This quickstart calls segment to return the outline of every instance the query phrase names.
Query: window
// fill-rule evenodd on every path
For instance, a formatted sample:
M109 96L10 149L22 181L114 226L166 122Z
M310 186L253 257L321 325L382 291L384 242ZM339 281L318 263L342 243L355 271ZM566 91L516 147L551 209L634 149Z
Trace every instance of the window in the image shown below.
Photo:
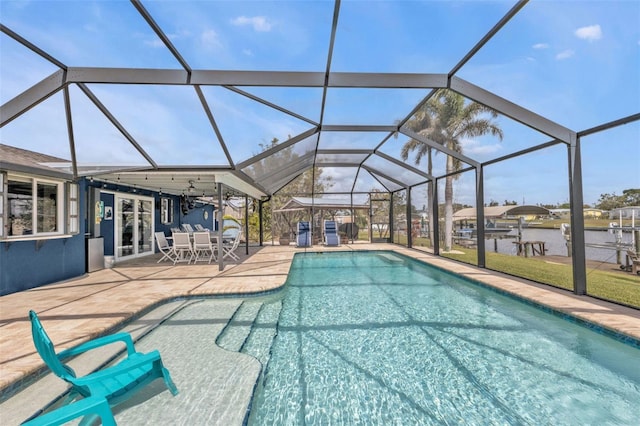
M58 185L54 184L40 183L36 183L37 193L37 216L36 227L38 233L60 232L58 220L59 218L57 206L58 204Z
M6 202L7 231L6 236L12 237L28 235L40 236L60 234L64 232L62 219L63 215L63 186L62 182L49 181L42 179L11 175L7 175Z
M173 224L173 199L169 198L161 198L161 224Z
M68 225L67 232L71 234L77 234L79 231L79 190L78 185L70 182L67 186L67 207Z

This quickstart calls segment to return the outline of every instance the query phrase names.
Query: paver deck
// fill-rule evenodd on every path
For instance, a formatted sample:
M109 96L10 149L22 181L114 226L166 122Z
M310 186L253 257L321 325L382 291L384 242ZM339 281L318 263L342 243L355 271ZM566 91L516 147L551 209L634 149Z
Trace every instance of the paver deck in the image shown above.
M238 263L226 265L223 271L219 271L218 265L199 264L195 265L156 263L158 255L127 262L71 280L0 297L0 401L6 400L0 407L0 421L5 424L7 407L19 407L19 401L10 401L20 397L6 398L32 380L35 371L42 370L43 364L33 346L27 312L32 309L38 313L59 350L121 328L133 318L137 318L166 301L195 296L238 295L276 290L284 285L294 254L303 251L356 250L392 250L551 307L640 340L640 311L585 296L577 296L562 290L467 265L421 251L388 244L353 244L336 247L315 246L305 249L288 246L270 246L251 248L249 255L243 255ZM60 389L64 391L64 383L58 380ZM167 305L165 314L174 309ZM142 332L135 325L133 333Z

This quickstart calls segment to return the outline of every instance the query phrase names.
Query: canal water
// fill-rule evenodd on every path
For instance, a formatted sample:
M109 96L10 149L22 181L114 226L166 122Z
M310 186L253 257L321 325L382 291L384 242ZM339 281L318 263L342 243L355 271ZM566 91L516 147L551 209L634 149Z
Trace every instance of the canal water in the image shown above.
M599 231L587 230L585 233L585 241L587 245L585 252L587 259L601 262L616 263L616 251L613 247L609 248L591 247L589 245L609 245L613 246L616 241L616 235L608 231ZM568 253L566 241L560 229L523 228L522 233L522 241L544 241L547 255L567 256ZM514 244L518 232L515 228L507 236L512 238L497 239L497 248L499 253L516 255L516 244ZM622 241L627 244L631 244L632 234L628 232L622 233ZM486 240L486 251L494 251L494 239ZM622 260L624 263L625 255L625 251L622 252Z

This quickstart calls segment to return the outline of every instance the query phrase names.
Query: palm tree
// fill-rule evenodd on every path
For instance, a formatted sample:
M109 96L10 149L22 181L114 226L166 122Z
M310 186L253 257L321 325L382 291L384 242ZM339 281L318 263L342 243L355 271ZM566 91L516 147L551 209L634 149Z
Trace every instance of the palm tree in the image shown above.
M493 109L475 102L466 103L463 96L451 91L442 89L435 92L406 124L413 131L456 152L462 153L461 139L479 137L488 134L496 136L502 141L503 135L502 129L493 120L499 116ZM445 194L445 251L451 251L453 227L453 180L458 177L450 174L461 169L461 161L448 155L446 163ZM427 157L427 173L432 175L432 148L417 140L411 139L406 142L401 151L402 160L407 160L411 152L416 151L414 164L418 165L425 156ZM431 236L433 239L432 216L429 211L429 220ZM433 195L430 190L428 196L430 201Z

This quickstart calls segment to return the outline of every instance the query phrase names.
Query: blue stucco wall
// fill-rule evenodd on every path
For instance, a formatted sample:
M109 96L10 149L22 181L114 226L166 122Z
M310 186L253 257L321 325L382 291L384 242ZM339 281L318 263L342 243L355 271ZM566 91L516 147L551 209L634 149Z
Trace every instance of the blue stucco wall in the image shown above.
M0 263L1 295L9 294L82 275L85 271L85 242L84 235L77 235L70 238L33 241L23 241L0 244Z
M114 256L114 228L115 218L110 219L112 220L105 220L101 221L100 228L100 233L103 238L104 242L104 256ZM104 202L105 207L111 207L115 217L114 194L102 193L100 197L102 202Z
M83 275L86 270L85 251L85 237L86 221L82 220L86 215L86 186L84 182L80 182L79 192L80 218L80 233L69 238L60 238L43 240L0 242L0 295L8 294Z

